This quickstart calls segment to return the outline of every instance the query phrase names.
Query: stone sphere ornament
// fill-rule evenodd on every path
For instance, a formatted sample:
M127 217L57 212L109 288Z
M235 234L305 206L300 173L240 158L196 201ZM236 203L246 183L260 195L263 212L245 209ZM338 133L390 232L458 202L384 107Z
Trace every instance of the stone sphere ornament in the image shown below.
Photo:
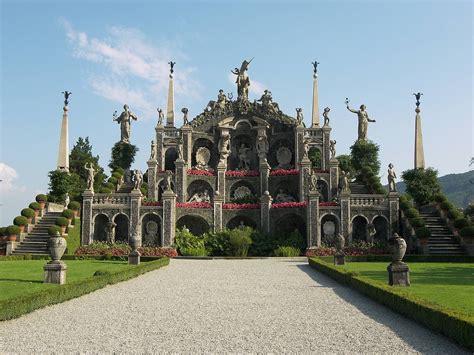
M62 237L59 233L60 232L56 232L56 234L49 239L48 242L48 248L53 262L59 262L62 257L63 256L67 246L67 242L65 238Z

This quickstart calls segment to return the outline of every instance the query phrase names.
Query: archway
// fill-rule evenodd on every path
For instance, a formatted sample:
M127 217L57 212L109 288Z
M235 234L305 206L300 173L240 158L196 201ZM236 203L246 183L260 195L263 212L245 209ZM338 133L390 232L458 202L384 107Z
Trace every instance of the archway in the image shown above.
M229 229L233 229L241 227L241 226L250 227L254 229L257 229L257 224L250 218L246 216L236 216L229 221L226 226Z
M340 231L340 223L338 219L335 215L331 214L325 214L321 219L321 239L323 243L330 245L334 245L334 238Z
M178 157L178 153L176 148L174 147L170 147L166 150L165 155L165 170L168 170L175 171L175 162Z
M143 216L141 226L142 224L142 245L145 246L156 247L162 245L161 239L161 225L162 227L161 219L159 216L153 213L148 213Z
M388 238L388 223L386 218L382 216L378 216L373 219L372 225L373 224L376 232L374 236L374 241L379 242L386 242Z
M93 240L96 241L107 241L107 225L109 221L109 218L104 214L99 214L95 217L94 222L94 233Z
M193 215L187 215L182 217L176 222L176 226L177 228L181 228L186 227L192 234L197 235L201 235L209 231L210 227L207 221L203 218L199 216Z
M278 240L283 241L283 244L293 244L293 246L297 246L302 250L307 247L306 228L306 224L304 218L296 214L288 214L281 217L276 221L275 226L275 234L279 236Z
M114 217L114 223L116 224L115 231L115 241L118 242L124 242L128 243L129 235L129 220L128 218L125 214L121 213Z
M355 241L366 241L367 239L367 228L368 222L366 218L362 216L356 216L352 221L352 240Z

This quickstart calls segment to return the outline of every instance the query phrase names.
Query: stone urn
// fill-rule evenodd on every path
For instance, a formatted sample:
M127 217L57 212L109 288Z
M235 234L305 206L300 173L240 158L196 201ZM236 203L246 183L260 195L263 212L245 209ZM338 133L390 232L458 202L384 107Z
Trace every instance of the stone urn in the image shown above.
M58 232L53 236L51 236L48 242L48 246L51 257L53 262L59 262L64 253L66 249L67 245L66 239L64 238Z
M140 246L141 248L141 239L138 234L139 233L133 233L130 238L129 241L129 243L132 249L132 252L130 253L138 253L137 250Z
M393 237L389 239L388 243L389 242L391 249L392 262L397 263L401 263L404 256L406 252L407 246L406 241L396 233L394 233Z

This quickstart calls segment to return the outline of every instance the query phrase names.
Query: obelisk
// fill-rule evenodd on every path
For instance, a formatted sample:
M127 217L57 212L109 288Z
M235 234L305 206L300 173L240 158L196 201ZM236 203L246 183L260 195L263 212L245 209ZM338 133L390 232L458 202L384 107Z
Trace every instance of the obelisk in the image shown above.
M67 91L63 92L65 100L64 99L63 114L61 129L58 157L57 170L62 171L69 172L69 150L68 121L68 102L69 104L68 98L72 93Z
M421 121L420 110L419 108L420 104L420 100L422 93L414 94L416 98L416 106L415 113L416 111L415 124L415 140L414 163L414 169L424 169L425 167L424 153L423 144L422 134Z
M314 68L313 75L313 93L312 114L312 128L316 128L320 126L319 109L318 88L318 82L317 65L320 64L316 61L312 63Z
M176 62L171 61L167 63L170 65L169 84L168 94L167 109L167 117L166 115L167 121L166 126L169 127L174 127L174 87L173 80L174 66Z

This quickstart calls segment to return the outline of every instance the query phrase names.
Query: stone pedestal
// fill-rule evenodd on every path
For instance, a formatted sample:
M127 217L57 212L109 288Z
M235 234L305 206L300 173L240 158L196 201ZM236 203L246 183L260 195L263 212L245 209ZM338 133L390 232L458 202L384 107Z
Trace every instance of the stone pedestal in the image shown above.
M334 158L329 161L330 182L329 191L329 200L331 200L336 196L337 196L339 180L339 164L338 160Z
M130 194L130 228L130 232L141 230L140 216L140 212L142 196L141 192L138 190L133 190ZM141 233L139 233L140 239L141 237Z
M321 246L321 240L319 218L319 205L320 193L317 191L310 191L308 195L308 199L306 211L307 213L307 244L308 248L317 247Z
M269 191L269 185L268 183L270 171L270 167L266 160L267 159L260 159L259 165L260 177L260 191L262 194L266 191Z
M175 237L176 221L176 194L171 190L167 190L162 193L163 209L163 234L162 245L167 247L173 245Z
M140 260L141 254L137 251L131 251L128 257L128 264L133 265L138 265L140 264Z
M387 268L388 273L389 285L394 286L410 286L409 269L408 265L402 262L392 262Z
M340 209L341 217L341 232L346 241L346 245L351 244L351 237L350 239L351 231L351 227L350 204L350 192L342 192L340 195Z
M158 199L158 194L157 173L157 169L158 163L156 159L151 159L153 160L148 160L147 165L148 163L148 199L155 201L159 200Z
M389 219L390 227L389 225L390 230L390 234L396 233L400 232L398 231L399 223L399 196L400 196L398 192L389 192L388 197L389 207L389 211L390 221Z
M43 266L44 272L44 283L61 284L66 284L66 275L67 267L65 263L61 261L52 261Z
M226 165L224 164L219 163L219 165L217 167L217 191L219 192L221 196L225 197L226 192L225 187L226 183L225 176L226 169Z
M191 166L192 160L192 127L188 125L184 125L181 129L183 144L183 159L186 163L186 170L192 168L192 164Z
M261 206L260 210L261 216L261 227L264 232L269 233L270 233L270 211L272 203L272 198L267 190L262 194L261 201Z
M94 195L94 192L90 191L91 190L87 190L82 194L83 198L83 203L82 207L83 211L81 234L81 245L87 245L91 244L93 231L92 226L92 207Z
M323 170L327 170L330 162L330 152L328 148L329 146L330 137L331 129L329 126L323 126L322 128L323 134L322 133L323 138L323 141L321 155L321 169Z
M307 174L311 174L312 164L308 157L305 157L301 162L299 165L300 172L299 177L299 198L300 202L306 201L306 196L308 192L308 188L307 184L306 177L310 175Z
M185 164L186 164L184 160L182 159L177 159L175 162L176 169L175 182L175 191L177 195L177 202L183 203L187 201L186 193L187 179L187 170Z
M343 254L335 254L334 257L334 265L345 265L345 255Z
M216 191L214 195L214 201L213 199L214 207L213 211L214 213L214 232L217 232L222 231L223 227L222 210L222 208L224 200L224 196L217 191Z
M12 254L16 247L17 243L16 241L6 241L6 254L7 256L12 255Z

